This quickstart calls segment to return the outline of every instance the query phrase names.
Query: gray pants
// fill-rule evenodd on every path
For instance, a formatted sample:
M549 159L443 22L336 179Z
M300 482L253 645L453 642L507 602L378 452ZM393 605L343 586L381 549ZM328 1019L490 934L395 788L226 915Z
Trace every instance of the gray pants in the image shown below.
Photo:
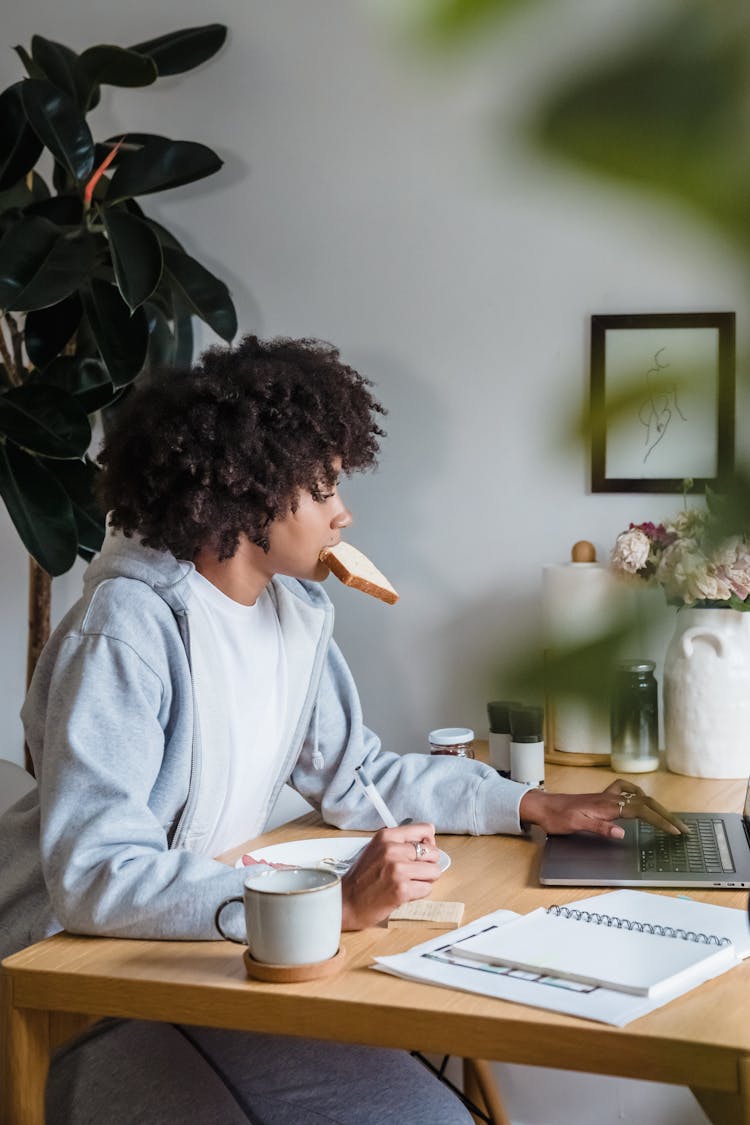
M46 1092L46 1125L215 1125L389 1125L471 1125L472 1119L459 1100L418 1061L405 1052L314 1040L137 1021L103 1020L53 1056Z

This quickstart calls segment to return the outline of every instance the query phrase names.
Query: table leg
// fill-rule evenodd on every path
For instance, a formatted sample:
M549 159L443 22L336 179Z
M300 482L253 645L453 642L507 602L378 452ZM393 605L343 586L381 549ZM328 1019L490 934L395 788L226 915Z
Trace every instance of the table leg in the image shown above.
M474 1066L474 1060L471 1058L463 1058L463 1081L462 1083L464 1095L473 1103L481 1109L484 1104L479 1084ZM481 1119L472 1113L472 1117L475 1123L479 1123Z
M691 1090L706 1114L714 1125L750 1125L750 1057L743 1056L738 1059L738 1093L730 1094L692 1087Z
M0 1014L0 1125L44 1125L44 1090L49 1061L49 1014L44 1011L16 1008L12 1004L12 990L10 982L4 973L0 972L0 1000L2 1007Z
M464 1093L479 1109L483 1106L490 1118L493 1125L511 1125L510 1119L500 1096L491 1068L491 1064L486 1061L472 1058L464 1058L463 1063L463 1087ZM481 1120L475 1116L475 1121Z

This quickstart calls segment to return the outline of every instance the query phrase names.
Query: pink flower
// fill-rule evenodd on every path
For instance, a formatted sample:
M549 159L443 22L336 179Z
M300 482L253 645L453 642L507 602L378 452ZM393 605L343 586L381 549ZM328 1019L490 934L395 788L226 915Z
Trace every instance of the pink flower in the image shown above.
M655 525L653 522L647 521L640 524L629 524L630 529L636 529L641 531L655 544L661 546L667 546L675 540L675 535L667 531L663 524Z

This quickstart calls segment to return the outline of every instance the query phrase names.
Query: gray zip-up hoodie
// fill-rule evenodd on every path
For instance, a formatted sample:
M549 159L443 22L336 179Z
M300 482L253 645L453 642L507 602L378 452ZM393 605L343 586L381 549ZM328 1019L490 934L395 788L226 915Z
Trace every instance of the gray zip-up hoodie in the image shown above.
M197 850L213 829L227 781L225 747L201 747L191 672L186 579L193 565L114 533L86 572L83 596L60 623L41 657L21 714L39 786L0 818L0 958L63 928L76 933L155 939L217 939L213 913L224 898L242 893L244 871L229 868ZM335 827L377 830L378 818L353 781L353 768L363 763L397 817L433 821L439 831L457 833L519 832L518 807L525 788L499 778L495 771L479 762L383 751L378 738L365 727L353 677L332 638L333 608L321 585L276 576L269 587L279 618L288 665L289 696L279 764L268 811L286 780Z

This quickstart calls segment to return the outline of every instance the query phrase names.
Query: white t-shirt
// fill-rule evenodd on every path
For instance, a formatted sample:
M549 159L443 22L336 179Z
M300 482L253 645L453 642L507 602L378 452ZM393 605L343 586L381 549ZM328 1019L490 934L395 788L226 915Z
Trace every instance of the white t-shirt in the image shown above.
M276 774L287 692L286 660L278 617L269 594L265 590L251 607L232 600L196 571L189 577L190 650L205 769L220 762L227 762L227 783L223 805L203 850L213 856L262 831L266 805Z

